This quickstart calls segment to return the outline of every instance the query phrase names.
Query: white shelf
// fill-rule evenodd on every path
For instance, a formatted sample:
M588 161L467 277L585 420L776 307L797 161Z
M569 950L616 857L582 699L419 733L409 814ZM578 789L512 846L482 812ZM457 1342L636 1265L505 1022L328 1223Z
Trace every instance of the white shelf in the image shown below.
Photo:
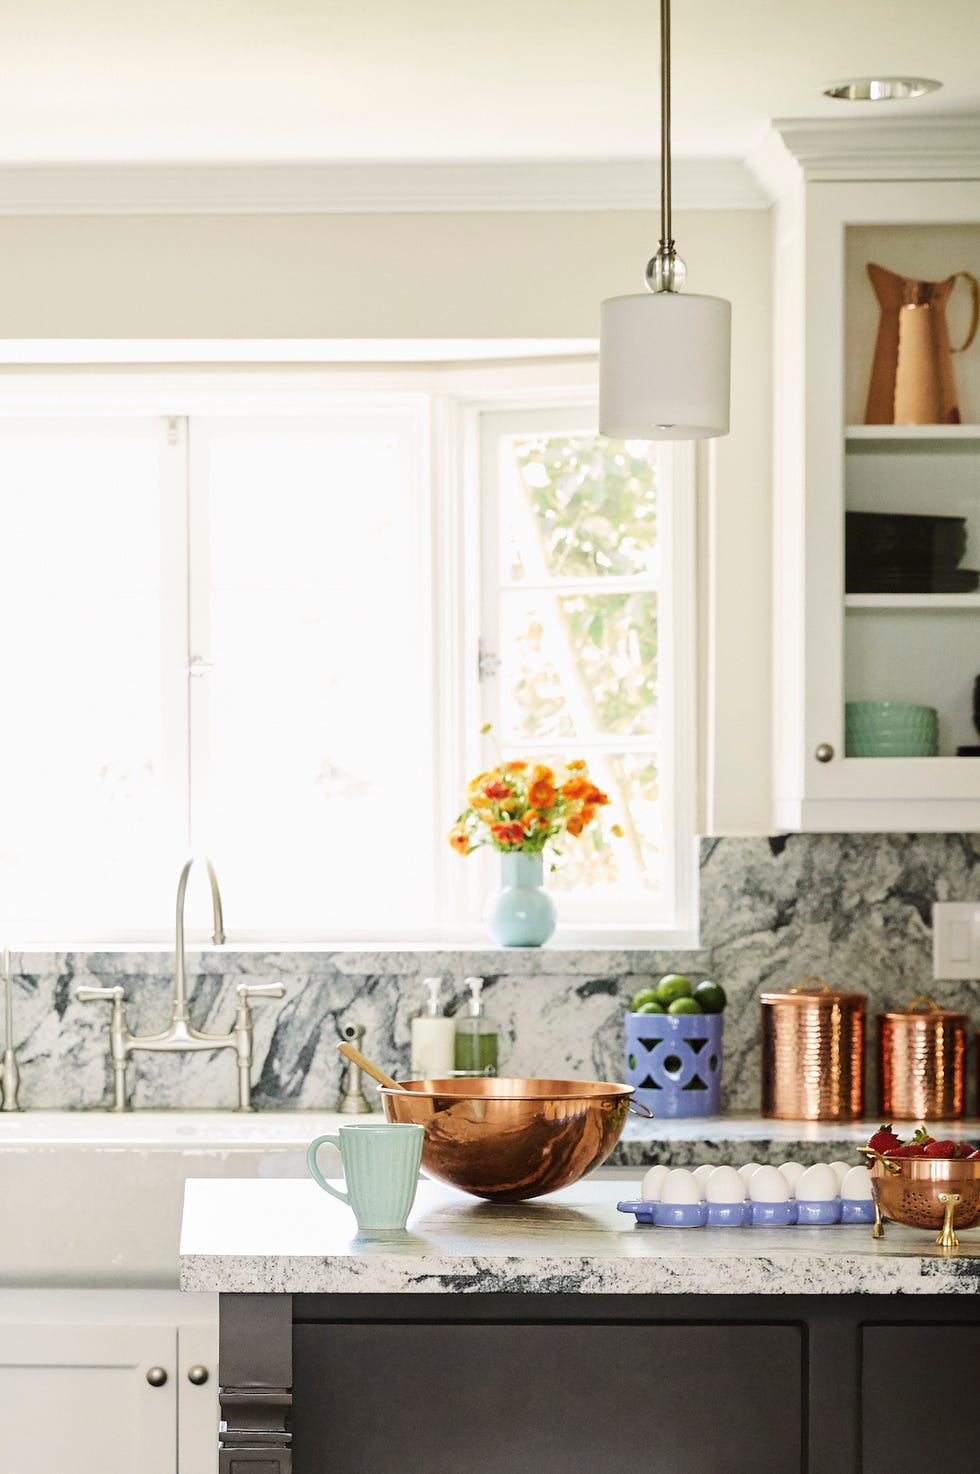
M892 594L859 594L845 595L845 609L850 610L893 610L916 611L938 610L959 611L980 610L980 593L964 594L945 594L941 593L923 594L896 593Z
M887 443L901 441L980 442L980 424L961 424L957 425L848 425L845 430L846 441L874 441Z

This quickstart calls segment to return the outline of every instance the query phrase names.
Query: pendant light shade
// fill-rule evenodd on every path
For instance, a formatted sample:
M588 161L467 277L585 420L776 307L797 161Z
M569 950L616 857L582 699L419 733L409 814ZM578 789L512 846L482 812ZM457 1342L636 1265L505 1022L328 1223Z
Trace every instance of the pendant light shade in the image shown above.
M729 433L731 306L716 296L681 295L687 269L677 254L672 233L671 183L670 0L660 0L661 136L661 235L659 248L645 269L649 293L607 299L601 307L599 424L601 433L614 438L650 440L671 439L700 440Z
M601 306L599 414L600 433L614 438L654 440L676 439L699 440L729 433L731 305L725 299L666 291L609 298Z

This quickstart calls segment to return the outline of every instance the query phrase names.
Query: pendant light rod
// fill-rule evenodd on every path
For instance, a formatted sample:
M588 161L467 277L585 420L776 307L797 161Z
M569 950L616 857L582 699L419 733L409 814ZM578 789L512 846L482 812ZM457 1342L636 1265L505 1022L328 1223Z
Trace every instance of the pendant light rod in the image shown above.
M660 113L661 129L661 232L660 247L668 252L673 253L671 193L671 98L670 75L670 0L660 0L660 43L661 65Z

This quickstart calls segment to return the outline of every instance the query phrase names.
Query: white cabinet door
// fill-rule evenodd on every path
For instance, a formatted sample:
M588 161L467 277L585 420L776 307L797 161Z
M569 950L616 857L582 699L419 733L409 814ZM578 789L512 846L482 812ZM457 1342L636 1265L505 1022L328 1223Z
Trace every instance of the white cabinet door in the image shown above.
M966 590L980 567L980 357L956 359L962 425L863 425L879 312L866 272L869 260L938 281L968 265L980 248L980 181L834 182L821 177L809 181L778 232L780 429L775 482L776 615L775 808L779 828L820 831L939 831L980 829L980 757L969 752L978 741L972 713L973 686L980 672L980 592ZM911 704L938 712L938 744L911 744L921 755L888 756L884 737L872 747L845 732L848 703ZM958 567L942 567L938 547L929 553L932 520L963 528ZM911 559L905 540L917 540ZM967 331L956 321L956 341Z
M177 1474L177 1332L174 1326L38 1325L0 1325L0 1469L15 1474L168 1474ZM159 1367L166 1371L166 1381L158 1387L147 1381L148 1370Z

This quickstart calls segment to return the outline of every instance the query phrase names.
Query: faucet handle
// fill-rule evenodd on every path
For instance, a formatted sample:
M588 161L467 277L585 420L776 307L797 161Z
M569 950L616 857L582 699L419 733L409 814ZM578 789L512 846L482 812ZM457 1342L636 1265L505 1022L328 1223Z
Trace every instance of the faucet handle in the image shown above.
M279 983L259 984L251 984L239 983L236 989L240 1003L247 1004L249 999L261 997L282 998L286 992L285 986Z
M78 1002L108 1001L116 1006L127 1000L124 988L117 985L111 988L106 988L82 986L76 987L75 996Z

